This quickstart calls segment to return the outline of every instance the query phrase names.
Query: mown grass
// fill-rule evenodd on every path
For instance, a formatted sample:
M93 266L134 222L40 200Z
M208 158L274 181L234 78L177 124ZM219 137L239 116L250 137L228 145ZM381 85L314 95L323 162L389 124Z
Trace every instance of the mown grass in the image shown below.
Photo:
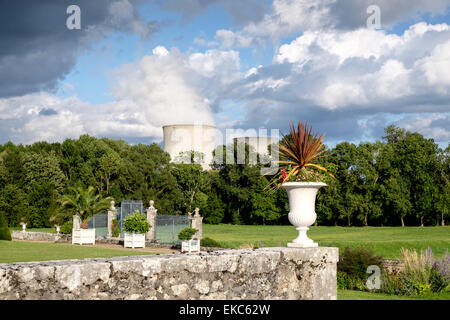
M418 296L403 296L391 295L380 293L376 293L360 291L352 290L338 290L338 300L450 300L450 292L438 293L434 293L426 294Z
M450 227L369 227L336 227L312 226L308 232L309 237L323 246L335 246L342 250L347 246L352 248L359 247L364 247L387 259L401 259L400 249L404 248L420 250L431 247L436 256L442 255L450 246ZM267 246L284 246L297 236L297 232L293 226L254 226L232 225L213 225L203 224L203 237L209 237L221 243L224 247L235 248L246 245Z
M321 246L334 246L342 250L347 246L352 248L363 247L372 251L388 259L401 259L400 249L404 248L420 250L431 247L436 256L441 256L450 246L450 227L377 227L336 227L312 226L308 232L309 236ZM209 237L221 243L224 247L233 248L238 248L242 246L284 246L297 236L297 232L293 226L263 226L229 225L225 224L215 225L203 224L203 237ZM55 228L44 228L40 229L27 229L28 231L45 232L55 232ZM18 230L21 228L13 228Z
M107 258L119 256L125 256L148 255L153 253L139 251L115 249L103 248L91 246L82 246L65 244L36 242L12 241L2 241L0 243L0 263L28 262L33 261L41 261L58 260L73 259L96 258Z

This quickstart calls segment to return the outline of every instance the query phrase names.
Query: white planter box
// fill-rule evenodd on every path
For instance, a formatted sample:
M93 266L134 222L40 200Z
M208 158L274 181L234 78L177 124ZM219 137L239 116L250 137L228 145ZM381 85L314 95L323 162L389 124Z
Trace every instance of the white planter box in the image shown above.
M133 233L124 233L124 247L137 248L144 248L145 246L145 234Z
M195 252L200 252L200 240L183 240L181 244L181 252L190 252L188 253Z
M72 232L72 244L78 244L82 245L85 244L95 244L95 229L73 229Z

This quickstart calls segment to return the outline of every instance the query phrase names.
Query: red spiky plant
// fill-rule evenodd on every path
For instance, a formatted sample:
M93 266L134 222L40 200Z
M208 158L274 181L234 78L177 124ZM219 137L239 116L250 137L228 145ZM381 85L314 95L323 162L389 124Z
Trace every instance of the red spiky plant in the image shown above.
M320 135L317 133L313 133L311 127L300 121L297 127L297 131L293 124L290 125L290 135L283 135L283 138L280 143L279 148L280 161L278 161L281 169L275 176L272 182L276 189L280 188L284 181L299 181L306 168L310 167L320 171L327 172L327 169L312 162L320 158L325 150L324 146L322 142L324 135Z

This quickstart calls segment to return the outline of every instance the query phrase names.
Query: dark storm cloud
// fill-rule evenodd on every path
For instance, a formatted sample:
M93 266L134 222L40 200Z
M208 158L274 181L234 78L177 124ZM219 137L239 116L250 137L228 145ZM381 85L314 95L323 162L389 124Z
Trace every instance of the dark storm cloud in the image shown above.
M91 44L94 39L98 39L115 30L138 33L143 36L149 35L159 28L156 22L142 22L135 11L129 15L125 9L133 5L126 0L115 1L105 0L22 0L18 1L0 1L0 97L8 97L21 95L41 90L55 90L58 81L67 75L75 64L78 55ZM81 30L69 30L66 26L66 21L69 16L66 12L68 5L77 4L81 10ZM115 11L111 6L116 3Z

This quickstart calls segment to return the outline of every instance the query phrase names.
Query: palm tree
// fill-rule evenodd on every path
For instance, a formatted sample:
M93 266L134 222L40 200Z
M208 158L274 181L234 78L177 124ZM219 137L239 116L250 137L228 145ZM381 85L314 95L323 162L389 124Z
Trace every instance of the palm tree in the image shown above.
M113 197L101 198L100 194L95 195L95 191L94 187L90 186L86 190L82 187L69 187L70 194L65 195L61 198L60 202L63 207L71 211L75 214L79 216L82 222L82 228L87 229L87 223L93 216L106 210L110 207L110 203Z

